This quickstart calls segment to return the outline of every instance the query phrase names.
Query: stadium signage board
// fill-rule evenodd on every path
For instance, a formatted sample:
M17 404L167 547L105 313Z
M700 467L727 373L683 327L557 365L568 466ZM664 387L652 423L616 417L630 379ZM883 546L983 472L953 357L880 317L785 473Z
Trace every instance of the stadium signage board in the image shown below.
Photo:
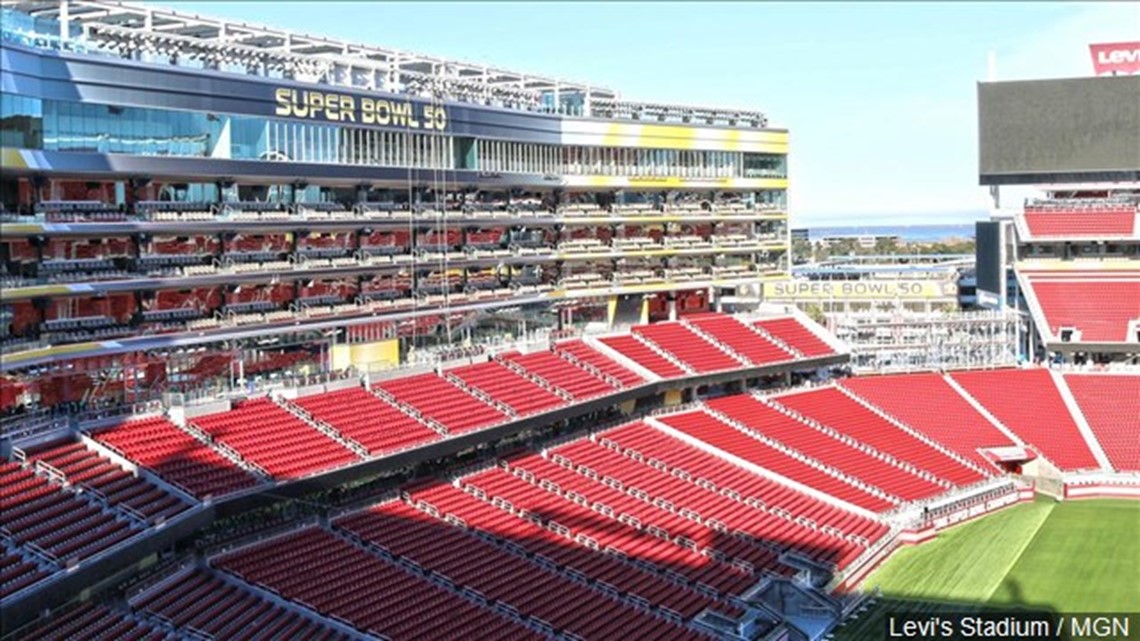
M446 109L440 105L423 104L379 98L358 97L342 93L279 87L274 92L276 116L332 122L401 127L409 129L446 130L448 121Z
M944 281L892 280L835 281L781 280L763 283L764 298L771 300L798 301L811 300L891 300L897 299L924 300L952 297L957 296L957 286L952 282Z
M1133 74L1140 73L1140 41L1132 42L1089 44L1095 73L1097 76L1112 73Z

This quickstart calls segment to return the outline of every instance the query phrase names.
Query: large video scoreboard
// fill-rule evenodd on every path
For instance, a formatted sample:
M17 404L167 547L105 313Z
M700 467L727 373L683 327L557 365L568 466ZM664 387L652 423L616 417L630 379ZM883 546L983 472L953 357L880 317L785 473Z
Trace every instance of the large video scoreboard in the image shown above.
M1140 75L984 83L978 84L979 148L979 179L981 185L1002 185L1095 182L1140 182Z

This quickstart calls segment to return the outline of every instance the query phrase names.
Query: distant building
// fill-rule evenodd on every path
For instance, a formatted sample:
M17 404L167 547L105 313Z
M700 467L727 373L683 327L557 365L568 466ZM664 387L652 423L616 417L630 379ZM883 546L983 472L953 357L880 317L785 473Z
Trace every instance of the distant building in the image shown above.
M864 248L874 248L880 240L892 241L896 244L902 244L902 237L898 235L831 235L822 237L819 242L822 246L829 247L847 241L854 240L859 247ZM793 239L795 238L793 231Z

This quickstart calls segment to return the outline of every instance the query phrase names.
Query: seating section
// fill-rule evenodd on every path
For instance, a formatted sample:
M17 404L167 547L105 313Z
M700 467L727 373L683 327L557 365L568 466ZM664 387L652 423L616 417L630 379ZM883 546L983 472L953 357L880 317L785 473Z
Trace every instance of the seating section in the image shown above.
M839 431L882 452L920 468L956 485L967 485L983 480L984 476L888 421L835 388L826 388L802 393L779 396L778 403L783 406L792 409L824 425Z
M503 356L503 360L514 364L537 376L553 386L569 394L576 400L583 400L606 394L611 394L619 389L604 379L597 376L569 360L561 357L551 350L526 354L511 354Z
M315 528L309 528L243 549L214 561L217 567L274 592L284 598L306 604L324 616L342 620L369 634L382 635L392 641L469 639L504 640L540 639L538 635L516 621L434 584L421 575L364 550L329 532Z
M307 639L326 641L346 641L351 637L330 627L318 623L296 611L274 604L248 590L226 582L210 572L202 569L192 569L163 582L132 600L130 605L136 610L159 616L181 630L189 628L206 633L217 639L240 639L248 641L267 641L275 639Z
M255 478L185 432L162 416L128 421L93 434L93 438L140 465L147 467L168 482L174 484L200 499L210 496L219 496L254 486L258 482Z
M794 360L795 356L786 350L731 316L716 314L703 314L686 317L685 322L694 325L755 365L763 365Z
M440 483L416 490L408 499L436 510L441 518L458 519L461 524L490 536L504 544L518 546L540 563L551 565L568 574L576 573L588 577L595 585L611 586L621 592L651 604L659 611L687 621L709 608L728 616L738 616L742 613L737 606L719 602L689 586L671 580L641 565L633 564L614 555L605 554L570 540L531 520L501 509L449 484Z
M737 500L755 499L750 506L783 517L790 514L798 521L805 518L826 532L837 531L864 547L887 533L889 528L880 522L839 508L763 476L757 475L704 450L695 448L643 423L635 423L599 434L596 442L630 459L657 469L708 491ZM705 413L694 413L716 421ZM841 560L837 564L841 569L844 565Z
M32 561L27 559L16 551L7 549L0 544L0 598L6 598L27 587L33 585L51 574L51 572Z
M806 327L794 318L782 318L755 322L754 326L761 329L809 358L826 356L834 354L835 350Z
M28 452L29 460L42 461L63 473L69 483L97 491L109 504L125 506L135 511L151 523L177 515L190 507L186 502L142 478L132 474L86 447L83 443L69 441Z
M371 455L376 456L425 444L440 438L440 434L363 388L355 387L348 389L294 399L293 403L314 417L331 425L344 435L363 445Z
M636 334L653 343L687 365L694 371L700 373L740 369L743 365L734 358L719 349L681 323L657 323L643 326L635 326L632 331Z
M1125 206L1092 210L1027 211L1024 213L1026 224L1033 238L1058 237L1102 238L1109 236L1126 237L1135 235L1136 211L1134 207Z
M108 639L119 641L163 641L172 638L168 633L158 626L125 613L113 610L105 605L88 602L63 612L57 612L51 619L40 624L29 630L26 638L42 641L82 641Z
M510 407L517 415L524 416L548 410L565 404L565 401L554 393L512 370L502 363L495 361L451 369L446 373L462 380L465 385L478 390Z
M559 495L572 501L585 499L585 505L594 506L600 504L609 507L615 516L624 514L635 519L646 529L653 527L665 532L670 540L683 542L692 551L700 551L708 556L718 552L733 562L744 562L757 573L762 570L782 574L789 570L778 563L778 552L772 547L728 536L696 519L678 513L676 506L656 504L653 496L648 494L636 496L601 482L601 476L594 480L535 454L510 459L510 468L533 476L540 484L551 483L557 486ZM639 483L638 489L645 490Z
M245 459L254 463L276 478L297 478L358 460L353 452L266 398L247 401L227 412L192 418L192 423L219 441L234 449Z
M1137 339L1128 335L1128 323L1140 317L1140 277L1124 278L1072 278L1029 276L1027 280L1035 295L1052 335L1060 339L1062 328L1075 328L1080 330L1080 342L1122 342Z
M1063 470L1093 469L1100 466L1086 444L1067 407L1056 388L1049 372L1042 369L963 372L953 373L952 378L1006 427L1024 441L1036 447L1039 452Z
M653 373L663 378L676 378L688 375L686 371L638 340L631 336L614 336L598 339L605 345Z
M655 573L722 598L741 595L758 582L753 570L722 556L704 552L695 545L686 548L673 540L669 533L654 526L652 530L633 517L613 512L617 508L602 500L602 504L610 508L611 516L590 507L589 501L576 492L564 493L560 487L547 480L545 486L527 480L502 468L494 468L462 479L463 488L484 497L500 510L532 519L553 531L563 533L568 541L575 541L591 549L614 551L618 558L624 558Z
M645 382L641 376L599 352L580 340L574 340L557 344L556 349L561 356L567 357L577 363L596 370L618 381L625 388L635 387Z
M673 506L673 510L708 527L711 522L723 523L735 531L744 532L769 547L773 546L782 551L793 551L821 563L846 565L866 548L838 535L823 531L818 521L800 512L811 508L818 516L839 521L843 512L802 495L787 503L788 507L765 503L762 509L738 502L694 483L692 478L684 480L681 475L672 473L673 469L688 472L685 468L668 466L668 470L653 466L643 459L639 462L588 439L552 450L559 458L551 457L556 463L572 466L577 473L598 482L603 478L616 479L624 488L635 487L645 492L644 501L664 501ZM776 484L763 482L753 475L743 474L735 479L749 488L749 496L763 501L774 493L769 490ZM761 497L751 493L760 488L764 490ZM643 431L651 429L641 425L634 425ZM756 482L748 482L747 476L753 476Z
M744 425L832 468L884 491L905 501L912 501L931 497L946 491L947 487L883 460L874 452L868 452L847 441L841 440L791 417L776 409L767 406L752 397L741 395L712 400L708 405Z
M1066 374L1064 378L1088 424L1112 465L1118 471L1140 471L1140 376L1128 375Z
M894 418L986 468L991 466L990 460L979 452L979 448L1007 447L1015 445L1008 437L995 427L937 373L917 373L915 374L857 377L843 379L842 386L878 407Z
M390 380L377 384L374 388L392 396L399 402L407 405L427 418L435 421L452 433L463 433L508 421L507 415L495 407L476 398L446 379L435 374L423 374L406 378Z
M876 512L885 512L897 506L897 502L880 496L852 483L849 477L836 473L829 473L811 465L807 460L786 453L735 428L704 412L699 411L663 416L658 421L690 437L709 444L712 448L774 473L786 479L835 497L852 505Z
M396 501L338 519L337 526L385 549L397 558L411 560L423 569L447 576L458 587L474 590L489 600L509 606L522 616L547 622L555 630L569 632L583 638L674 639L699 638L680 627L654 618L613 597L575 582L550 569L543 567L439 521L402 502Z
M3 461L0 465L0 524L14 541L21 545L34 545L61 562L73 558L82 560L100 552L128 538L139 531L131 527L128 521L91 504L83 498L51 483L31 470Z

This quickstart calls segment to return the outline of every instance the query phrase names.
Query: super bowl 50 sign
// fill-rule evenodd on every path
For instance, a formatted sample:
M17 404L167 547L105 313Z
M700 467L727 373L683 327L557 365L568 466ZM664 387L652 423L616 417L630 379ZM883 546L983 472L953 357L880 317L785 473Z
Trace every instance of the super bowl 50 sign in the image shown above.
M279 116L332 122L401 127L412 129L445 130L448 122L446 109L442 106L411 103L407 101L394 101L381 98L358 98L354 96L340 93L278 88L275 92L275 115Z
M955 283L947 281L863 280L865 281L822 281L784 280L767 282L763 284L765 298L772 300L799 301L806 300L884 300L899 299L922 300L957 296L957 287Z

